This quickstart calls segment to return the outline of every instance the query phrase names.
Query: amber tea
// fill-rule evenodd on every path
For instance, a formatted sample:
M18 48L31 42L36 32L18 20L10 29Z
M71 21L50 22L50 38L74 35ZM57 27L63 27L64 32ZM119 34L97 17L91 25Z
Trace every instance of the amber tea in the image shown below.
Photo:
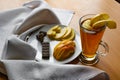
M88 30L83 27L80 27L81 40L82 44L82 53L84 56L88 58L92 58L96 56L96 52L97 50L102 37L105 30L105 27L100 30L100 28L98 31L92 30Z
M106 28L107 27L111 29L112 29L116 28L116 24L115 21L114 21L110 19L109 20L109 15L104 13L102 14L96 14L98 15L90 14L86 15L80 18L79 24L80 26L81 43L82 45L82 52L80 54L80 61L84 64L89 65L93 65L97 63L99 61L98 54L106 54L107 53L109 49L107 43L106 43L101 40L103 35ZM100 44L104 49L104 53L103 52L99 52L97 51L99 46Z

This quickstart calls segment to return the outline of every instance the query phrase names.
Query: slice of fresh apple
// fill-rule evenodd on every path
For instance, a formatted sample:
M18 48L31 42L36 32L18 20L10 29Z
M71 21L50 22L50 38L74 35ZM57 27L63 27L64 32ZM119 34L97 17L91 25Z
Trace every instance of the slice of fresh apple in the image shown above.
M61 39L65 34L67 31L67 27L65 27L61 29L60 33L57 33L55 37L56 40L61 40Z
M82 27L86 28L84 29L92 30L92 28L90 24L91 24L91 20L87 19L89 20L84 21L82 25Z
M70 27L66 27L67 30L65 34L62 38L66 38L70 36L72 31L72 28Z
M56 37L57 32L60 32L61 31L61 27L58 25L57 25L53 27L47 31L47 34L50 39L54 39L55 35Z
M57 25L55 27L54 25L51 29L51 30L56 31L57 31L57 29L61 26Z
M57 31L55 32L58 33L61 31L61 27L59 26L58 28L53 31Z
M53 34L55 31L59 26L55 26L53 27L47 31L47 35L50 36L55 35Z
M72 28L70 35L68 37L61 39L64 40L74 40L75 36L74 28L73 30Z
M54 36L56 36L56 32L51 30L50 29L48 33L47 31L47 34L50 39L54 39Z

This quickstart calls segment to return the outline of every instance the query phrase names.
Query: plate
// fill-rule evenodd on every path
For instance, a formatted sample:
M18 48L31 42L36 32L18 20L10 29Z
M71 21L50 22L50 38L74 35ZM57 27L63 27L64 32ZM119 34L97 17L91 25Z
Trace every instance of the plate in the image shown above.
M50 42L50 56L49 60L46 60L42 59L42 47L40 42L36 39L36 35L41 31L43 31L47 32L51 27L55 26L55 24L50 25L42 24L44 25L39 25L34 27L23 33L19 36L20 38L21 39L25 41L32 46L37 50L36 60L41 61L41 60L50 62L55 63L66 63L70 62L76 58L77 57L78 57L81 51L81 44L80 37L79 32L78 34L75 30L76 35L75 37L75 41L74 39L76 45L75 52L71 57L63 61L58 61L53 57L53 53L54 47L61 41L51 40L47 37L45 37L46 40ZM62 27L66 27L67 26L61 25Z

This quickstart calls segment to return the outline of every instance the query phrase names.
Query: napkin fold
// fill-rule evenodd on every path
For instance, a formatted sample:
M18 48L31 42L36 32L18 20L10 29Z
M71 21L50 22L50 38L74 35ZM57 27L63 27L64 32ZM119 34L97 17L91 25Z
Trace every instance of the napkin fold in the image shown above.
M10 36L6 42L3 53L2 58L4 60L16 60L14 59L19 60L34 60L36 55L36 51L37 53L36 49L35 49L31 46L22 40L20 40L17 36L13 35L11 36Z
M104 71L91 67L79 65L69 65L71 64L67 65L67 64L65 65L55 64L44 62L41 61L41 62L32 61L28 60L24 61L26 60L18 60L20 61L13 60L15 61L11 60L4 61L6 60L3 61L3 62L6 67L7 73L10 80L109 80L109 77L108 76ZM17 68L16 66L17 64Z
M9 79L10 80L109 80L109 77L106 72L103 71L92 67L79 65L71 65L66 64L66 65L50 63L41 61L40 62L36 62L35 59L36 53L36 49L35 49L30 45L26 42L22 41L18 36L27 30L28 30L37 25L48 24L55 24L68 23L65 25L67 25L72 17L73 13L71 12L67 12L70 13L65 15L67 15L65 20L61 20L64 19L59 17L63 17L62 14L66 12L61 10L61 14L58 13L60 13L60 9L58 12L54 9L49 6L44 0L35 0L27 3L26 3L21 7L16 9L5 11L0 13L0 42L3 42L1 43L0 44L0 62L1 60L0 66L1 64L4 68Z

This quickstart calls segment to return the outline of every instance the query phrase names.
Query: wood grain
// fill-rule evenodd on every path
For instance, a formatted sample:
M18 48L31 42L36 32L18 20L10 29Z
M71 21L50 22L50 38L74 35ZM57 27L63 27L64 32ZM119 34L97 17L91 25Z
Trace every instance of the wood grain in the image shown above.
M102 40L108 43L110 50L107 56L103 57L100 57L100 62L95 66L93 67L96 67L105 71L108 73L111 79L112 80L120 80L120 52L119 54L120 50L120 35L119 37L120 33L120 12L119 14L120 8L120 4L118 3L114 0L45 0L53 7L64 9L75 11L75 15L74 15L72 20L70 24L71 27L75 29L75 30L79 32L79 24L78 22L80 17L86 14L95 14L103 12L108 13L112 19L114 19L117 23L117 29L112 30L108 29L105 32ZM14 8L21 6L24 2L28 1L30 0L12 0L12 3L11 0L5 0L7 1L1 0L0 1L0 9L1 11ZM0 73L0 80L8 80L3 78L6 78L4 77L3 77Z

